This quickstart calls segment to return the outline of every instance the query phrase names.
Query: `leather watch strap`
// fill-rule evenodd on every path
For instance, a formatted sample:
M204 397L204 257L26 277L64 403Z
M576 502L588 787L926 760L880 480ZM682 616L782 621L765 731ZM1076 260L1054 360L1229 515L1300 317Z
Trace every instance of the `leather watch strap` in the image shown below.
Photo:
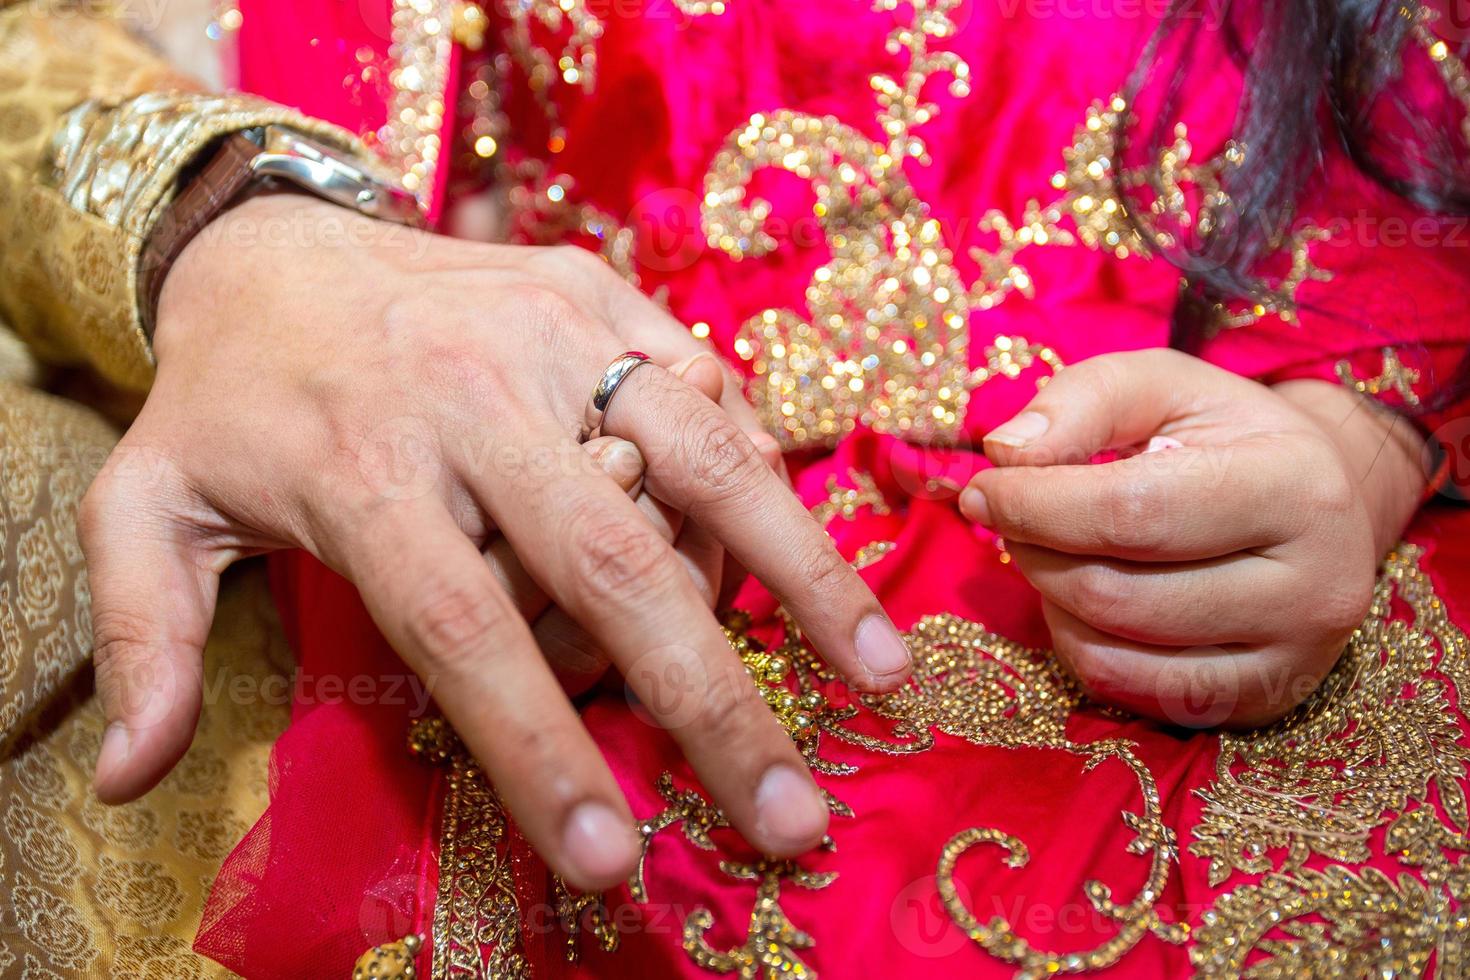
M163 284L170 269L189 242L212 220L231 206L255 179L250 162L263 151L259 145L244 134L237 133L225 138L216 152L195 177L184 185L151 230L144 247L139 268L142 324L151 341Z

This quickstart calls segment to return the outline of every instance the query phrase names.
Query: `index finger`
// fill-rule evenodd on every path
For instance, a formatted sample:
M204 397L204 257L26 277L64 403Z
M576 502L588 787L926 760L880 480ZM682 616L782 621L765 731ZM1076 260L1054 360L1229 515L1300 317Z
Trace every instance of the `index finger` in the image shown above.
M628 376L603 419L603 431L633 441L646 456L646 486L651 493L685 512L691 520L714 535L732 555L779 599L825 659L856 685L871 690L892 690L908 675L912 661L905 642L869 588L838 552L833 542L794 494L762 460L755 444L722 412L662 370L650 365Z
M965 514L1007 539L1074 554L1101 555L1144 561L1183 561L1212 558L1246 549L1268 547L1286 541L1293 531L1292 484L1294 469L1268 457L1269 449L1231 445L1226 447L1185 447L1098 464L991 468L976 475L959 499Z

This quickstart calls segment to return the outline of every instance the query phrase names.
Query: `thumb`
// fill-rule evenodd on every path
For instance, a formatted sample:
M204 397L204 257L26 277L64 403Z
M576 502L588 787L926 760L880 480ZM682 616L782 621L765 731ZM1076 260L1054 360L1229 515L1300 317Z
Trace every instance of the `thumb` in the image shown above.
M218 571L202 566L184 528L171 519L139 515L139 504L151 497L126 493L118 480L106 480L105 472L84 500L79 526L91 587L96 689L107 722L94 776L94 790L102 803L123 803L145 794L183 757L192 739L201 708L202 652L212 622L218 587Z
M1020 413L984 436L985 455L997 466L1035 466L1085 463L1100 451L1127 447L1145 441L1185 411L1184 401L1198 391L1199 385L1193 378L1186 384L1182 378L1200 363L1176 350L1153 349L1102 355L1069 366L1057 373Z

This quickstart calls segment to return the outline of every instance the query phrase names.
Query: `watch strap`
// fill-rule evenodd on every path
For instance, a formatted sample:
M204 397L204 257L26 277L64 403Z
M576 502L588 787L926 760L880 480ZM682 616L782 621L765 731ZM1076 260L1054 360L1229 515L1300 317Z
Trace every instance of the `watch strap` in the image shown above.
M250 162L263 151L258 144L241 132L225 137L217 150L194 178L186 182L154 226L145 243L139 267L139 289L143 329L151 341L163 284L171 268L186 247L206 225L236 202L255 179Z

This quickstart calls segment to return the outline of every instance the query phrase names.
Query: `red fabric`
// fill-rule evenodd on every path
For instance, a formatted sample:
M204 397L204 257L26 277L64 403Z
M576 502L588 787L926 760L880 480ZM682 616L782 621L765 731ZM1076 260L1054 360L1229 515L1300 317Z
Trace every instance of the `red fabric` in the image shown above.
M663 290L680 319L710 323L713 342L730 355L738 325L768 306L800 308L812 269L825 259L825 245L793 235L773 255L736 262L706 245L698 227L704 175L720 146L752 113L784 108L840 118L872 137L878 134L870 74L902 70L903 60L884 49L896 15L850 0L731 0L723 17L686 18L667 3L619 4L597 44L598 84L592 94L564 84L551 91L567 142L551 164L573 178L574 196L638 228L642 287ZM1066 951L1088 948L1117 933L1089 910L1084 883L1104 881L1123 902L1135 896L1148 870L1119 814L1141 808L1139 781L1122 763L1062 750L982 747L940 734L935 751L912 757L883 756L834 743L825 755L862 764L859 776L820 778L859 818L834 821L839 851L802 860L804 867L842 871L825 890L783 886L782 904L795 924L819 931L806 962L825 976L1010 976L1015 968L982 954L937 909L934 860L946 838L966 826L994 827L1025 839L1032 860L1017 870L987 847L965 856L958 875L982 921L1003 914L1034 944ZM414 705L303 696L273 759L271 809L223 869L196 947L249 978L345 976L365 948L415 931L432 939L441 786L403 747ZM1025 6L965 3L945 47L970 62L974 93L963 99L929 85L939 114L922 129L934 162L904 168L918 197L927 202L966 282L979 275L968 249L997 243L978 218L993 208L1017 222L1030 199L1050 200L1050 180L1089 105L1116 92L1152 24L1144 17L1029 17ZM960 518L951 490L985 462L971 449L932 450L861 431L830 452L793 456L799 492L809 504L824 500L829 476L846 485L850 468L872 473L892 512L830 525L846 554L877 539L897 542L896 551L864 574L901 628L928 614L952 612L1035 648L1048 643L1035 595L988 534ZM1334 379L1340 358L1366 378L1382 345L1423 345L1426 381L1442 380L1470 337L1470 268L1449 245L1396 247L1355 235L1312 254L1334 279L1303 285L1298 322L1272 317L1219 335L1203 356L1236 372L1268 380L1306 376ZM1167 263L1078 247L1032 247L1019 255L1037 289L970 316L970 364L981 364L993 337L1019 336L1049 344L1068 364L1102 352L1165 344L1180 277ZM527 915L522 939L535 976L703 976L681 948L680 925L695 907L712 911L711 943L725 948L742 942L755 886L732 881L673 829L655 841L648 877L652 906L634 909L625 890L607 896L616 915L633 914L616 958L585 951L579 968L566 964L563 937L531 913L550 893L545 867L514 838L517 895ZM387 57L386 0L339 4L246 0L241 56L245 87L367 132L382 123L384 91L361 84L361 60ZM276 560L278 596L306 677L405 676L348 586L312 560L295 554ZM1220 740L1082 709L1067 728L1074 743L1127 738L1156 779L1165 821L1186 840L1202 809L1196 791L1212 778ZM667 769L681 788L696 785L669 738L643 722L616 689L592 699L584 715L639 816L661 810L654 780ZM1198 159L1217 153L1228 134L1240 77L1221 51L1200 59L1184 110ZM1410 536L1430 549L1425 563L1458 621L1470 616L1466 514L1427 510ZM1411 214L1333 159L1305 212L1315 221ZM1042 368L984 386L970 403L965 432L970 440L1013 415L1034 393ZM1227 886L1209 886L1204 860L1183 854L1158 905L1163 917L1192 922ZM1179 975L1190 970L1187 950L1146 936L1118 965L1118 976ZM540 104L523 86L507 105L522 157L544 157L549 128ZM772 177L759 190L798 231L812 210L809 187ZM738 600L766 628L775 609L771 598L753 583Z

